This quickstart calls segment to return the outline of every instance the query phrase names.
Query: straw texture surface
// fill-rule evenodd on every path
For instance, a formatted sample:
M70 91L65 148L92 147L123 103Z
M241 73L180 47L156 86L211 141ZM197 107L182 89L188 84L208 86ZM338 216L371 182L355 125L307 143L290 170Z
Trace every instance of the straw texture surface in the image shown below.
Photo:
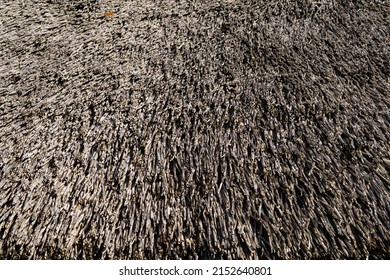
M390 7L388 1L292 1L282 0L260 1L140 0L128 1L31 1L1 0L0 8L0 259L341 259L388 258L390 243L389 214L390 210L389 103L389 21Z

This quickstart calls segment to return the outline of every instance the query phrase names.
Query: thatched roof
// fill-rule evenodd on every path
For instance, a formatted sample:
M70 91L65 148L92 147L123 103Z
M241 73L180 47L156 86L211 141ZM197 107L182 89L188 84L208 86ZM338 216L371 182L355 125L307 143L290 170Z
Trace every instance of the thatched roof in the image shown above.
M233 1L148 0L122 1L27 1L1 2L0 52L0 258L63 259L133 259L144 258L178 259L246 259L385 258L389 256L390 239L389 218L390 207L389 60L389 5L387 1Z

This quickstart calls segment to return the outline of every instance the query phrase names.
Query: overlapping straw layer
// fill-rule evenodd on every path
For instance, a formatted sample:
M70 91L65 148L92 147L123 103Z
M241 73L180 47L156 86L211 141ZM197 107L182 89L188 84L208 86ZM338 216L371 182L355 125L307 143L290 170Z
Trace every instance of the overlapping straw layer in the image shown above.
M295 259L385 258L389 256L390 233L389 224L390 198L389 185L389 4L385 1L202 1L198 0L156 1L7 1L1 3L0 52L0 258L61 259Z

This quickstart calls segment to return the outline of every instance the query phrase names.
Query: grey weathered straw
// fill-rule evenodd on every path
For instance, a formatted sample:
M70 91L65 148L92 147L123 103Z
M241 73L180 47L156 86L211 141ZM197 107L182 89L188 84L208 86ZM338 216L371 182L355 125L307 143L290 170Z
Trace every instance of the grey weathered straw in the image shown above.
M388 258L390 242L389 217L390 206L389 178L389 5L387 1L189 1L2 1L0 23L0 257L8 259L20 258L43 259L156 259L245 259Z

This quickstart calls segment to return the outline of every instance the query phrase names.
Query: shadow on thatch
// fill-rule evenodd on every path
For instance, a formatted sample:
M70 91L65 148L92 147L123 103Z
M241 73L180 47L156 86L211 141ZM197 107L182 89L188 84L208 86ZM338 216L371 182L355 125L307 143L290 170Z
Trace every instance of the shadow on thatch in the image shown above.
M161 258L166 259L248 259L385 258L389 256L389 171L390 167L389 146L389 5L384 1L150 1L79 1L8 1L1 3L0 73L0 258L73 259Z

